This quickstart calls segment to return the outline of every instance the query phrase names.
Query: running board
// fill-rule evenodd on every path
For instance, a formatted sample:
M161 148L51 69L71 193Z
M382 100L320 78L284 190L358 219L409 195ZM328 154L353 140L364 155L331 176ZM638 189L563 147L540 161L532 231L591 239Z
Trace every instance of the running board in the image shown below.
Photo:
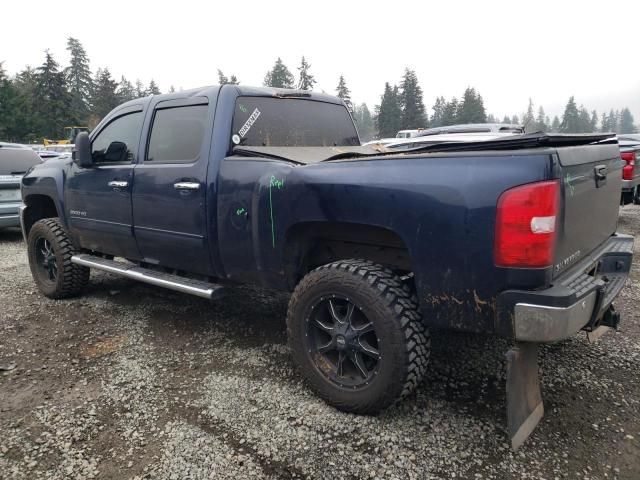
M195 295L203 298L212 299L218 296L221 292L223 287L219 285L203 281L183 277L140 267L136 265L107 259L100 257L87 254L72 255L71 262L75 264L104 271L149 284L165 288L184 293Z

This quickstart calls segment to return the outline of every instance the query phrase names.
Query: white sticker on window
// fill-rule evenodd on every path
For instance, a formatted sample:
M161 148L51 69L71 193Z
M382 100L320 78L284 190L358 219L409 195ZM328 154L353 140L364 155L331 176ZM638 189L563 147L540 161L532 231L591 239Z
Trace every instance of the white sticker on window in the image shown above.
M245 136L261 114L261 112L256 108L247 120L239 131L238 133L241 138Z

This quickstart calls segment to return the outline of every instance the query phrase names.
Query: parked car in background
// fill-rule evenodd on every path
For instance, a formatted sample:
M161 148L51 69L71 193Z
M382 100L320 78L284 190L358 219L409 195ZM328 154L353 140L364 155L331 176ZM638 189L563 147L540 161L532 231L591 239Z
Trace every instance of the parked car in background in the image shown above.
M475 124L462 124L438 127L423 130L416 136L420 137L423 136L459 133L504 133L521 134L525 133L524 126L515 124L495 123L479 123Z
M0 142L0 148L5 148L24 149L28 149L29 147L25 145L16 143Z
M491 133L446 133L434 135L420 136L404 139L396 139L396 141L382 145L390 151L397 151L410 150L416 148L421 148L440 143L467 142L480 142L505 138L516 135L515 133L500 133L495 132Z
M620 155L622 159L626 163L622 171L623 178L621 200L621 205L627 205L633 203L640 204L640 196L639 192L640 178L640 168L637 168L636 162L640 157L640 135L619 135L618 140L620 148Z
M20 226L19 214L22 203L20 188L20 182L24 174L33 166L42 162L39 156L31 149L20 145L14 144L0 143L0 228L13 227Z
M634 141L638 143L640 143L640 134L636 133L634 134L618 134L617 136L619 140L623 140Z
M513 124L491 123L480 123L478 124L462 124L414 130L400 130L395 138L385 138L371 141L362 145L366 146L370 145L391 146L396 147L405 143L419 142L425 137L437 136L453 134L458 135L477 135L476 140L480 141L484 139L493 139L500 135L512 135L525 133L524 126ZM462 137L443 137L438 141L471 141ZM399 136L404 132L416 132L410 135Z
M416 136L421 132L425 130L421 128L418 129L406 130L401 130L397 133L395 138L411 138Z

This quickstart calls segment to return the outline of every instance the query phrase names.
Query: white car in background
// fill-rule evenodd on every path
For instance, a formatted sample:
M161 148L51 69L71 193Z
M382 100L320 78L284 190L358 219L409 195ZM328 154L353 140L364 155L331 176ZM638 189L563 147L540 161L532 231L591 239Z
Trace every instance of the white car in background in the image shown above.
M508 136L524 134L524 129L521 125L488 123L486 124L463 124L419 130L417 134L408 138L397 138L393 139L387 138L373 141L365 143L364 145L377 145L399 150L404 150L437 143L448 142L462 142L485 141Z
M0 142L0 229L8 227L16 227L20 226L19 214L22 203L20 184L23 175L33 166L42 162L41 158L31 149L22 145L3 143Z
M401 130L397 133L395 138L398 139L411 138L417 136L422 132L426 130L421 128L420 129L406 130Z

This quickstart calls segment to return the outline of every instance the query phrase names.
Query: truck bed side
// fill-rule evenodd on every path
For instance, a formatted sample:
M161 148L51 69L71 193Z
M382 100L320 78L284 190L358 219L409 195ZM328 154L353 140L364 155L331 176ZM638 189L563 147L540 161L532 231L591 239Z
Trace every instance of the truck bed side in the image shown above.
M220 255L228 278L291 289L302 274L323 260L323 249L346 249L358 228L363 228L365 238L358 237L355 249L374 255L385 248L402 264L403 249L408 255L408 270L413 271L420 303L428 325L489 333L496 330L494 310L496 295L510 285L543 285L546 277L542 272L532 272L525 277L505 269L497 269L492 262L496 201L503 191L514 186L551 178L553 170L553 149L517 153L439 154L329 162L299 167L283 161L230 156L222 162L219 174L219 207L218 215Z

